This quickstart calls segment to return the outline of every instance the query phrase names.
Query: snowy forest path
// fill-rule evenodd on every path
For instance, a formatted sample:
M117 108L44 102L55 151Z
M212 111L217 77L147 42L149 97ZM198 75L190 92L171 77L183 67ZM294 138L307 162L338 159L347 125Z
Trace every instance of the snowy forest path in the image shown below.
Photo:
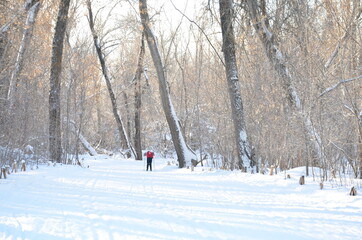
M77 166L43 166L34 171L22 172L0 181L0 239L47 239L100 239L104 240L131 239L349 239L358 239L362 234L362 196L352 197L337 191L318 190L318 183L309 182L304 186L299 186L296 180L285 180L280 176L271 176L243 174L239 172L213 172L196 169L194 173L187 169L179 169L175 166L167 166L166 161L158 160L153 172L144 171L142 161L128 160L103 156L86 160L85 165L90 168L81 168Z

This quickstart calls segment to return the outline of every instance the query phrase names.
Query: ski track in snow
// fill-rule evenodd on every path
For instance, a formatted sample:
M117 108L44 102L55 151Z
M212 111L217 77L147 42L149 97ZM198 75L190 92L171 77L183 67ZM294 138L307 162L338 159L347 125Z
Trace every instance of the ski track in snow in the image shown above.
M306 239L334 239L355 240L362 239L362 195L354 197L348 196L348 189L332 189L327 186L325 190L319 190L319 184L308 177L304 186L299 186L297 176L285 180L281 174L275 176L253 175L237 172L218 171L214 172L181 169L156 162L156 171L148 172L143 170L144 162L102 157L85 160L90 169L71 166L41 167L37 170L13 174L6 180L0 180L0 239L14 240L23 239L47 240L70 239L99 239L103 240L130 239Z

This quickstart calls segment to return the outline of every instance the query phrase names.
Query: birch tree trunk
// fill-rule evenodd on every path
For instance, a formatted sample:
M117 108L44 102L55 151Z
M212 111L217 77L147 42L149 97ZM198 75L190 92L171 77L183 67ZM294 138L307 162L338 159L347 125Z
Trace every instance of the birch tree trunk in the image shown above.
M8 34L11 28L18 20L23 14L23 12L27 12L34 4L34 1L39 1L37 0L26 0L23 8L19 11L15 12L15 13L12 18L8 22L1 26L0 27L0 72L2 71L1 60L5 51L5 46L7 42ZM5 1L0 1L2 5L2 7L10 9L10 6L8 6L9 2Z
M133 147L128 137L126 132L120 115L118 111L118 108L115 95L112 88L111 83L111 78L107 68L106 65L105 59L98 38L98 36L95 31L94 26L93 12L92 11L91 4L90 0L87 1L87 5L89 16L89 24L93 37L93 39L96 50L101 66L103 75L105 79L107 87L110 97L111 100L113 113L117 124L118 131L122 140L121 144L123 149L128 149L130 152L132 157L135 157L135 152Z
M134 140L135 144L136 156L136 160L142 160L142 155L141 134L141 116L142 94L142 90L141 77L143 70L143 66L145 51L144 37L144 33L142 33L141 46L138 61L137 68L134 81L135 87L135 138Z
M52 49L51 69L50 78L49 110L49 146L50 160L60 163L62 157L61 134L61 121L60 117L61 105L60 99L61 81L60 77L62 66L63 46L67 23L68 17L68 13L70 4L70 0L61 0L59 8L58 16L53 40Z
M12 109L15 101L18 81L19 75L23 67L25 53L30 43L32 37L33 27L35 23L36 16L40 6L39 0L33 0L25 5L28 12L28 14L24 29L21 43L18 52L15 67L10 78L8 91L7 98L9 102L10 109Z
M250 148L247 136L242 98L240 92L240 87L235 51L235 40L232 19L233 10L232 5L232 0L219 0L222 35L223 39L223 45L222 49L224 54L226 75L231 105L234 128L235 141L237 149L237 168L244 170L245 167L249 167L252 161L250 152Z
M179 167L182 168L186 166L190 166L192 159L197 159L196 154L187 146L183 135L181 129L178 119L171 100L170 95L160 54L156 41L156 38L151 29L146 0L139 0L139 6L141 19L145 34L148 45L153 61L154 65L156 69L159 82L159 89L162 103L167 122L171 133L172 139L176 152L178 159Z
M302 121L304 130L306 132L308 145L312 148L314 159L321 161L323 156L322 149L322 144L320 136L314 127L311 120L309 115L303 108L301 100L295 88L293 78L290 73L286 64L284 55L277 46L274 36L268 28L268 24L266 18L266 16L262 16L258 10L257 1L255 0L247 0L249 11L249 15L253 23L254 28L258 35L258 36L262 43L269 61L277 73L280 77L282 81L283 87L288 97L289 106L294 110Z

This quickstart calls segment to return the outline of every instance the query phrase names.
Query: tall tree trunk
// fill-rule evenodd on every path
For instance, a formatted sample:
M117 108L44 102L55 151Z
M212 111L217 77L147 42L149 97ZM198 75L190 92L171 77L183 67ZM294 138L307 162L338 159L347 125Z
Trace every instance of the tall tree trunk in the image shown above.
M127 93L125 92L127 91L123 91L124 106L126 119L126 133L129 138L131 138L132 134L131 132L132 132L131 116L130 111L129 98ZM131 139L128 140L131 141Z
M61 105L60 99L61 81L60 77L62 66L63 46L67 23L68 17L68 13L70 4L70 0L61 0L59 8L58 16L53 40L52 49L51 69L50 78L49 110L49 145L50 159L59 163L61 162L62 155L61 136L61 121L60 117Z
M359 159L360 179L362 179L362 109L360 109L359 118ZM361 66L362 66L362 47L360 44L359 47L359 61L358 65ZM360 28L358 32L359 34L359 41L361 44L362 40L362 29ZM361 76L362 72L362 68L359 69L359 73ZM362 5L360 2L360 11L362 12L361 4Z
M36 16L40 6L39 0L33 0L27 4L26 7L28 11L28 14L24 29L22 40L19 48L17 57L14 69L10 78L8 93L7 98L9 102L10 109L12 109L15 101L18 81L19 75L23 67L24 58L26 50L30 43L32 36L33 27L35 23Z
M66 126L64 131L63 129L64 135L64 140L65 144L64 148L64 152L66 155L65 157L68 164L68 155L70 152L70 112L71 94L71 89L73 89L73 83L74 79L73 72L71 72L71 75L69 83L68 84L67 83L68 87L66 95L66 101L65 126Z
M103 75L105 79L107 87L110 97L111 100L113 113L116 121L119 134L120 134L122 147L124 149L128 149L133 157L135 157L135 152L133 147L128 137L123 124L120 114L119 114L115 95L112 88L111 83L111 78L108 72L106 65L105 59L99 41L98 36L95 31L94 26L93 12L92 11L91 4L90 0L88 0L87 3L88 10L89 16L89 24L93 37L93 39L96 50L101 66Z
M1 26L0 27L0 72L2 71L3 67L1 61L4 53L6 49L5 45L6 46L8 42L8 34L12 26L13 25L18 22L18 20L22 15L23 17L23 12L27 12L34 5L34 1L38 2L38 0L26 0L23 8L19 11L15 12L14 16L11 17L9 21ZM10 6L7 5L10 4L6 1L2 1L0 0L1 3L3 8L9 8L10 10Z
M8 35L7 31L0 31L0 74L4 68L3 59L4 58L8 43Z
M319 160L320 163L323 155L322 150L322 144L320 136L314 127L311 120L309 115L303 108L301 100L298 94L294 85L294 80L290 73L286 64L284 55L279 49L276 44L274 36L268 28L267 16L262 16L258 10L257 1L255 0L247 0L249 11L249 15L253 23L254 28L258 35L262 43L269 61L282 80L283 87L287 94L288 98L289 105L297 114L303 123L303 127L308 137L307 136L308 145L312 148L313 154L313 158Z
M7 56L7 52L10 44L9 43L7 30L3 32L0 28L0 126L4 126L3 125L6 121L8 116L7 97L7 88L8 84L7 77L4 77L2 73L6 68Z
M356 113L358 114L357 118L358 117L358 138L357 155L357 168L359 168L359 178L362 179L362 109L360 113ZM358 177L357 175L356 178Z
M232 0L220 0L219 3L220 7L221 29L222 29L223 45L222 49L224 54L226 75L228 86L230 100L231 102L232 116L234 127L234 134L237 150L237 166L233 166L242 169L250 166L252 159L251 160L250 148L247 136L242 99L240 92L240 84L239 82L237 65L236 61L234 32L232 22L233 21L232 17L233 11L232 4Z
M136 156L136 160L142 160L142 154L141 133L141 116L142 94L142 90L141 77L143 70L143 66L145 51L144 37L144 33L142 33L141 46L138 61L137 68L134 80L135 88L135 138L134 140L135 144Z
M100 93L97 93L95 97L96 106L97 126L97 132L101 140L102 140L103 136L102 123L101 104ZM97 89L98 86L97 81L98 80L94 80L94 89Z
M154 65L156 69L159 82L159 88L163 107L167 122L171 133L172 139L177 155L180 168L191 165L191 159L197 159L196 154L187 146L183 135L182 134L181 128L172 103L167 83L163 66L161 58L157 44L155 36L151 30L149 17L147 7L147 0L139 0L139 6L141 19L148 45L153 61Z

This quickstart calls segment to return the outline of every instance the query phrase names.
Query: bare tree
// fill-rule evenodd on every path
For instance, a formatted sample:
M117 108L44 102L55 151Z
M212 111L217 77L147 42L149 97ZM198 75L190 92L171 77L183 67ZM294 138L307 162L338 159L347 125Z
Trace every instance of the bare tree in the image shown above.
M140 50L137 67L136 73L134 78L135 92L135 138L134 138L136 154L136 160L142 160L142 153L141 134L141 115L142 93L142 89L141 76L144 70L143 71L143 66L145 51L144 37L144 33L142 33L141 45Z
M172 103L170 95L160 54L157 44L156 38L151 29L151 25L148 13L146 0L139 0L139 7L141 19L148 45L153 61L154 65L156 69L159 82L159 87L163 108L169 128L171 133L172 139L176 152L178 159L180 169L186 166L185 165L190 165L192 159L197 159L195 154L187 145L184 137L182 133L181 127Z
M92 9L90 0L88 0L87 3L88 10L89 16L89 24L93 37L94 44L101 66L103 75L105 79L107 87L110 97L112 105L112 108L115 119L117 123L118 131L122 139L122 145L123 149L128 149L130 152L132 156L136 156L134 149L131 142L130 142L126 132L120 115L118 111L117 103L116 98L111 85L111 78L107 68L105 58L101 48L101 44L100 44L98 36L94 28L94 21Z
M238 162L236 168L242 169L250 166L252 159L251 160L250 148L246 131L246 126L244 116L244 111L242 99L240 91L240 86L235 51L235 40L232 20L233 22L233 13L232 0L219 0L220 8L220 13L221 25L223 40L223 50L225 62L225 67L232 112L232 117L234 125L234 134L237 150L237 158Z
M269 23L267 19L265 7L265 0L261 1L264 8L260 10L258 7L256 0L247 0L248 9L249 15L253 23L253 25L262 43L269 61L281 79L283 87L288 97L288 101L291 108L300 118L303 123L303 127L307 136L306 140L313 150L314 158L315 159L321 160L323 155L321 138L312 123L310 116L303 106L299 95L296 89L293 77L288 69L284 55L277 46L276 39L269 28ZM264 17L260 12L261 10L264 14Z
M60 73L61 75L62 66L63 46L67 23L69 8L70 4L70 0L61 0L59 6L58 16L53 39L51 64L50 83L49 106L49 146L50 158L52 161L61 162L62 155L61 136L61 118L60 114L61 110L61 101L60 97L61 83Z
M39 0L31 0L26 3L25 7L28 12L27 20L26 21L21 43L19 48L17 57L14 70L11 76L8 91L8 96L7 96L9 103L10 109L12 109L15 100L18 80L19 75L23 67L24 57L32 36L33 27L35 23L36 16L40 6Z
M70 120L69 119L70 126L69 126L71 131L72 131L79 140L83 146L86 151L92 156L96 156L97 155L97 151L96 151L82 134L80 129L77 129L76 123L74 121Z

